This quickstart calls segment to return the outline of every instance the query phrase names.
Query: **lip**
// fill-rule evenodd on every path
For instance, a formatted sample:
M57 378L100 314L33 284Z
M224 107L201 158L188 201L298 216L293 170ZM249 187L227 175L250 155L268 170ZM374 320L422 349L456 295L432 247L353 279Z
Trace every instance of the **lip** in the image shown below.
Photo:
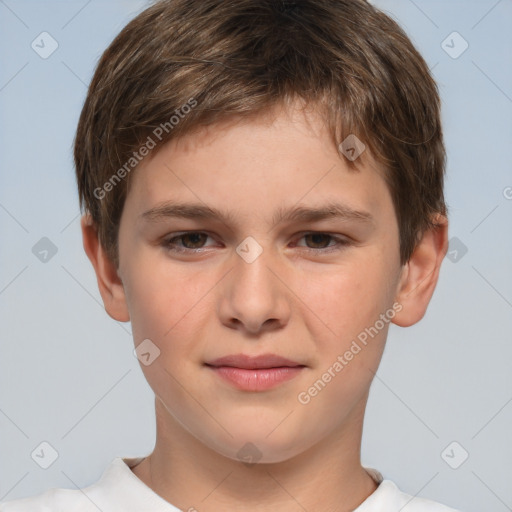
M226 366L252 370L257 369L265 369L283 367L291 367L304 366L302 364L274 354L265 354L257 356L251 356L243 354L236 354L222 357L206 363L207 365L217 367L222 366Z
M221 378L229 382L239 389L247 391L263 391L271 389L288 380L292 379L301 373L305 366L297 362L272 354L266 354L254 357L243 354L237 354L219 358L205 364Z

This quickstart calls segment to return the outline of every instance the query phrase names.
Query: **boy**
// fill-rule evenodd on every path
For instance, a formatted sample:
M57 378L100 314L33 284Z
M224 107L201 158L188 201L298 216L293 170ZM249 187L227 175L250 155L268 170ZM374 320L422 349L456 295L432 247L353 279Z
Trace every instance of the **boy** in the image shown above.
M75 160L81 207L85 207L82 225L84 248L94 267L107 314L119 321L131 321L136 350L143 372L155 394L157 437L153 453L137 459L115 459L97 483L81 490L52 489L41 495L0 505L2 512L46 510L87 511L261 511L454 512L441 504L408 495L374 469L361 466L360 451L364 413L370 386L383 354L389 323L410 327L423 317L436 285L447 244L447 222L443 191L445 160L437 88L423 59L396 23L363 0L168 0L155 3L129 23L105 52L93 77L79 122L75 142Z

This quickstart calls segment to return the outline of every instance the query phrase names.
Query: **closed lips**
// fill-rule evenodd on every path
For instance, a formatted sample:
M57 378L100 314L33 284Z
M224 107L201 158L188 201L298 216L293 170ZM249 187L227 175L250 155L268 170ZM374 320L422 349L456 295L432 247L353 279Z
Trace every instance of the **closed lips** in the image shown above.
M266 354L258 356L250 356L243 354L239 354L235 355L229 355L204 363L208 366L217 367L231 367L251 370L266 369L288 367L304 367L305 365L274 354Z

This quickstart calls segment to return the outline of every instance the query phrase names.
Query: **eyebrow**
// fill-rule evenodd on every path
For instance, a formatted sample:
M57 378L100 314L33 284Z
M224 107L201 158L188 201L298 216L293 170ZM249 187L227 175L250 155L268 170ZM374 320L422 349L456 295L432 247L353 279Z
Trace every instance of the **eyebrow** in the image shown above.
M375 219L369 212L355 209L339 203L333 202L317 207L296 206L288 209L283 207L278 208L273 217L273 225L285 222L313 222L328 219L335 219L355 221L367 224L373 224ZM173 201L167 201L143 212L138 218L148 222L157 222L169 218L204 219L210 219L219 220L225 223L233 222L236 218L236 213L219 210L200 203L184 203Z

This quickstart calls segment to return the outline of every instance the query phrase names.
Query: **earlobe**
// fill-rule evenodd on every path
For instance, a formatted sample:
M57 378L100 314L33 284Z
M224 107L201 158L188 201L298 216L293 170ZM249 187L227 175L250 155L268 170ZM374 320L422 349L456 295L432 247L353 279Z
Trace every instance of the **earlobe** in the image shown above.
M98 287L107 313L114 319L121 322L126 322L130 320L126 299L124 287L116 268L109 258L99 241L97 230L91 219L90 214L84 214L81 219L81 224L83 244L84 249L93 266L97 279Z
M396 301L402 305L401 311L396 314L392 322L402 327L407 327L413 325L423 318L436 286L438 279L441 265L448 248L448 222L446 216L438 215L435 220L436 226L425 232L406 265L403 268L397 292Z

